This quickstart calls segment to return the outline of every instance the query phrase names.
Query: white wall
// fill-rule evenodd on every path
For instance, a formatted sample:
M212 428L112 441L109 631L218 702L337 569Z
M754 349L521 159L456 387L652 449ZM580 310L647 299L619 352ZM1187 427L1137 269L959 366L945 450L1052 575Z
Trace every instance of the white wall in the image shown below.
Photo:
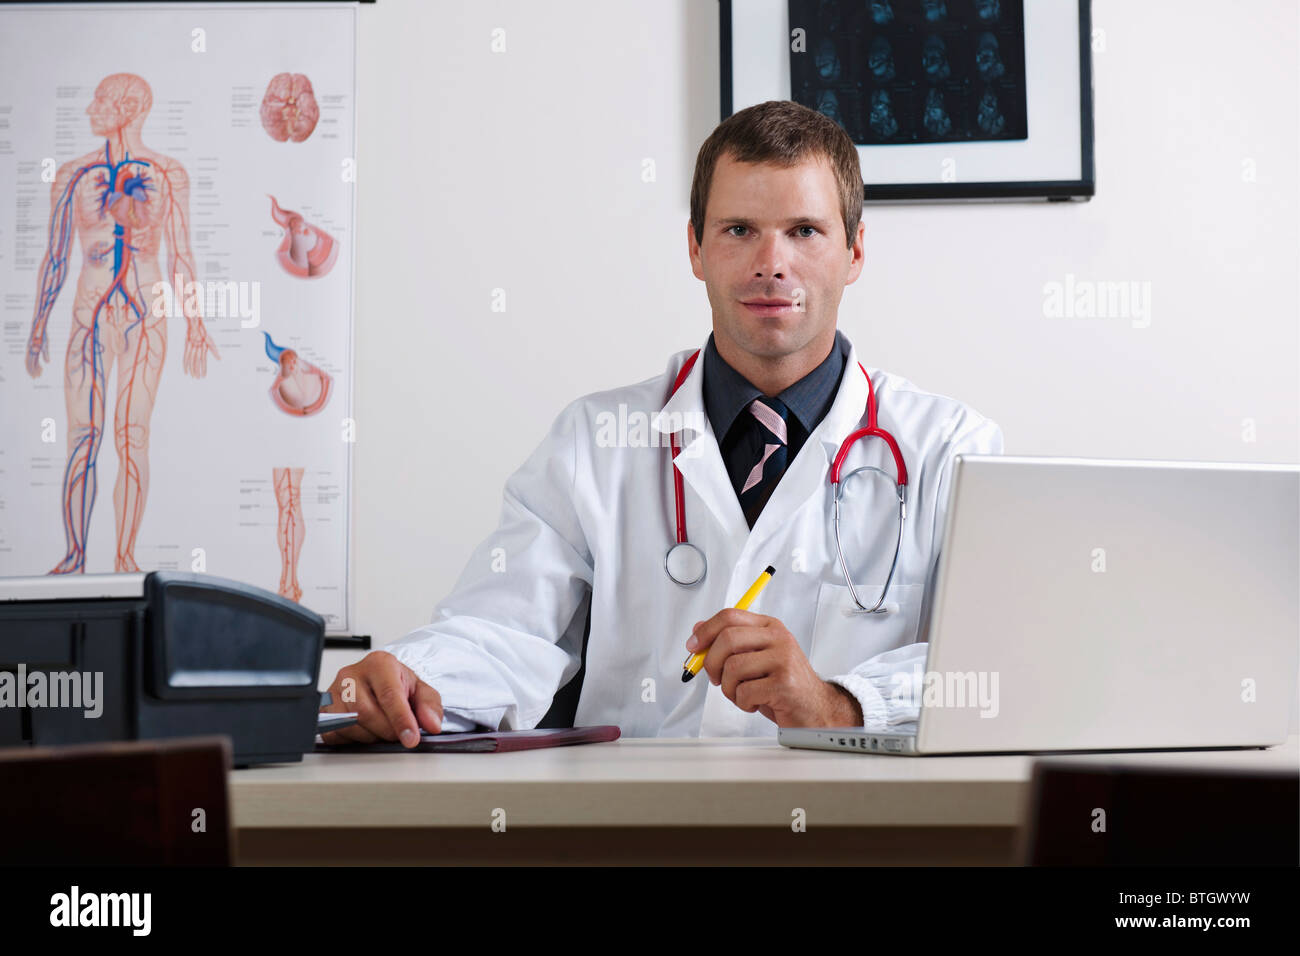
M658 374L671 352L702 343L711 327L704 287L690 272L685 236L694 155L719 118L718 12L715 0L564 0L495 2L383 0L360 14L355 506L356 629L381 645L428 621L435 602L451 588L473 546L496 525L502 484L571 398ZM839 324L871 362L971 405L1002 424L1008 453L1279 462L1300 462L1300 322L1297 315L1297 6L1293 0L1094 0L1094 26L1104 32L1105 50L1094 54L1097 197L1089 203L867 207L867 267L843 298ZM1079 279L1151 282L1151 322L1044 318L1043 285L1069 273ZM355 654L328 653L321 684ZM491 30L505 29L507 52L490 52ZM507 312L490 310L495 288L507 292ZM642 182L643 159L656 162L657 182ZM1246 418L1255 421L1255 442L1242 441ZM1242 181L1246 159L1255 163L1256 181Z

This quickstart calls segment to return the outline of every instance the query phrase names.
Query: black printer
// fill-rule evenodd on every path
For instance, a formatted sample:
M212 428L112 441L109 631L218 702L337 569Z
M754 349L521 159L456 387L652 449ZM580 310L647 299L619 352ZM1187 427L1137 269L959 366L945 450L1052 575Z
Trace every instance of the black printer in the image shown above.
M207 574L155 571L149 572L0 578L0 746L69 744L217 734L230 737L235 766L300 760L313 747L321 698L317 688L326 625L319 615L270 591Z

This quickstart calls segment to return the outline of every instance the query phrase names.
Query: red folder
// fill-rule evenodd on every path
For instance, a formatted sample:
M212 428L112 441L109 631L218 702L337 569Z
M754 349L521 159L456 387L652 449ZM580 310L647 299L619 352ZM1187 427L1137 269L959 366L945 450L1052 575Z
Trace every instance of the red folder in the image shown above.
M420 742L413 748L406 748L398 742L380 742L372 744L316 745L316 752L363 752L388 753L412 751L419 752L502 752L612 741L620 737L620 727L613 725L601 725L588 727L435 734L422 734Z

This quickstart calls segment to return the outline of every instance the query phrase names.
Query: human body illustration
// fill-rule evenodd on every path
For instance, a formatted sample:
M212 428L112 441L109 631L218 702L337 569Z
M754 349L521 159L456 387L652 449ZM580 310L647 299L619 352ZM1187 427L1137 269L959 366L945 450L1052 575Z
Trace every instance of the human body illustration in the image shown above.
M274 488L278 513L277 526L277 544L281 557L281 576L278 593L296 602L300 600L302 593L297 577L297 571L305 530L305 521L302 514L301 495L301 482L304 468L273 468Z
M281 208L274 196L270 196L272 204L272 216L275 222L285 229L284 237L277 251L277 258L283 268L292 275L302 278L324 277L332 268L338 256L338 246L334 239L324 231L304 219L299 213Z
M266 353L279 366L279 374L269 390L270 396L275 405L287 414L298 416L310 416L321 410L328 401L332 384L331 377L313 364L302 359L295 350L276 345L268 332L264 332Z
M26 368L34 379L49 360L48 321L68 274L74 236L79 236L83 263L76 283L65 366L67 459L62 486L62 516L66 541L66 554L50 573L84 573L88 529L97 491L96 468L106 424L106 404L110 375L116 367L113 442L119 460L114 495L116 534L115 572L138 571L134 550L149 490L150 423L157 397L167 342L166 313L155 315L153 285L176 275L187 285L194 281L188 217L189 183L182 164L143 146L140 132L153 101L149 85L139 76L124 73L108 76L101 82L87 111L93 133L104 138L103 147L59 167L52 187L48 245L40 267L37 300L27 348ZM176 298L183 306L187 326L183 364L186 373L201 379L206 373L208 352L220 359L195 302L179 289ZM159 250L165 240L168 251L166 271L159 269Z

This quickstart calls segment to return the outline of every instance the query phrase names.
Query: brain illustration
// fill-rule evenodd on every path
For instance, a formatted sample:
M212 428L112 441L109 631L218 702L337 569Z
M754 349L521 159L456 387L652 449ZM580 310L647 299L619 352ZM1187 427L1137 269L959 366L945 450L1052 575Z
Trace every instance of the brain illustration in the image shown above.
M312 133L319 119L319 110L310 81L304 74L281 73L274 76L270 82L261 105L260 116L263 127L272 138L280 142L291 140L295 142L305 141Z

